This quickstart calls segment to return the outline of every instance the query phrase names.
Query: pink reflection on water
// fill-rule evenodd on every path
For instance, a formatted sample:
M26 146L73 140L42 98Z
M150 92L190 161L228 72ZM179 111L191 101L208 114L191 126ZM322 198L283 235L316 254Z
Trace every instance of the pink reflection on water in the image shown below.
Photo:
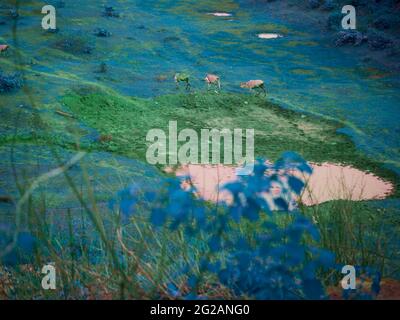
M393 192L393 185L374 175L349 166L344 166L331 163L324 163L320 164L310 164L313 168L313 173L309 176L305 176L299 172L293 171L291 173L306 182L306 187L302 195L298 200L308 206L339 199L356 201L378 199L383 199ZM192 184L197 188L199 195L206 200L215 202L221 201L232 202L231 196L228 192L221 190L221 186L237 179L235 167L223 165L191 165L183 166L176 171L176 176L190 176ZM273 198L280 195L280 186L273 183L269 194L265 193L264 197L273 209ZM186 187L188 182L185 182L182 187Z

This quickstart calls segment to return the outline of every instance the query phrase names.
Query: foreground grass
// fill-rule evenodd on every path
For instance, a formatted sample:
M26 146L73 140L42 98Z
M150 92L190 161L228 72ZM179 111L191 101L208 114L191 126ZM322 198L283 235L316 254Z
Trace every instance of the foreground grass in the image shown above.
M399 278L400 274L399 248L398 237L400 230L400 218L395 210L388 208L377 208L367 202L358 202L346 200L338 200L310 207L303 207L304 214L312 219L316 224L321 233L321 245L325 248L335 252L337 263L361 266L374 266L383 276L390 277Z
M184 264L188 262L195 273L199 271L202 258L210 253L204 240L197 237L188 242L180 228L174 232L167 228L155 229L149 221L147 212L133 216L128 222L122 223L119 217L108 211L96 211L95 215L106 229L106 246L98 235L99 232L85 215L79 218L68 215L68 226L65 231L56 230L50 225L44 225L46 221L45 217L34 213L33 205L29 210L29 218L32 229L42 244L31 263L10 268L5 266L0 266L0 299L99 299L176 299L168 287L172 283L184 294L188 280L181 272ZM325 204L303 209L304 214L314 220L321 234L320 246L335 252L337 265L351 265L374 268L381 272L384 279L398 279L400 275L398 256L399 248L397 239L399 231L399 218L388 210L375 211L365 203L348 201L333 201ZM270 217L265 215L256 223L245 220L233 227L234 236L250 238L260 230L262 224L266 222L286 226L290 221L290 216L281 215L277 212ZM217 279L205 274L198 293L211 298L233 299L247 297L237 297L227 288L218 283ZM41 267L51 261L57 268L57 290L41 290ZM331 271L320 274L326 288L337 288L342 275ZM117 255L119 263L113 262L111 249ZM307 242L314 244L313 240L306 238Z

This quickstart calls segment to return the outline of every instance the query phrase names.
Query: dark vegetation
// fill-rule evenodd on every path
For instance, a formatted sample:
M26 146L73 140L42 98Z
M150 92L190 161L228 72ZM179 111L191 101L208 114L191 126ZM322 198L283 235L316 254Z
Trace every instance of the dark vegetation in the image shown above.
M311 21L313 16L316 24L321 26L332 40L333 45L340 46L354 46L365 48L365 52L356 51L359 55L366 59L375 61L388 68L399 70L400 66L398 59L400 55L400 2L397 0L355 0L351 1L339 0L307 0L297 1L289 0L280 2L288 5L295 10L302 10L307 13L307 18ZM344 14L341 13L342 7L346 5L352 5L356 8L357 18L357 30L343 30L341 24ZM266 2L280 3L276 0Z
M7 74L3 73L0 69L0 93L5 93L13 91L21 88L23 84L21 77L17 74Z
M95 47L92 41L87 37L83 35L67 34L63 34L53 44L54 48L61 50L68 53L76 55L85 54L91 54Z

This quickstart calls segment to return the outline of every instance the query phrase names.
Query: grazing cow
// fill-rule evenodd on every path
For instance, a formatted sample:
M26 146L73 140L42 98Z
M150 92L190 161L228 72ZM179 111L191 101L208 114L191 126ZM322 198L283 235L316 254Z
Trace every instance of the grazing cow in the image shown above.
M9 46L7 45L0 45L0 52L6 52L9 48Z
M189 75L188 75L184 73L177 73L174 75L174 79L177 87L178 89L179 83L183 82L186 83L186 90L189 90L191 86L189 80Z
M217 75L211 74L207 74L204 80L207 84L208 88L209 89L211 85L217 86L220 91L221 88L220 79Z
M265 91L264 81L262 80L249 80L251 81L244 82L240 84L240 87L243 88L247 88L251 90L255 90L258 89L262 90L265 96L266 94L266 89Z

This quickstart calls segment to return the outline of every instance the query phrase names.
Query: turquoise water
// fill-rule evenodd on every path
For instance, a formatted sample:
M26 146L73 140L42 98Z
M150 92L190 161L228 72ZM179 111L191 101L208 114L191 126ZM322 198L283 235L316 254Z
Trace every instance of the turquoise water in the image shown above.
M363 64L353 48L335 48L321 30L312 27L308 21L295 23L274 17L265 4L256 5L247 1L148 1L123 0L117 1L64 1L66 6L57 9L59 33L47 33L40 28L42 1L21 2L21 16L18 22L17 35L27 72L28 83L33 90L39 106L43 103L57 103L67 88L82 84L95 84L111 88L125 95L148 97L176 91L172 78L176 70L190 73L195 89L202 89L206 86L201 80L207 72L221 75L223 90L241 92L240 82L252 79L262 79L266 82L269 98L289 108L321 115L342 121L345 126L342 131L351 136L362 150L400 172L399 116L400 112L400 76L389 71L383 71L374 66ZM80 52L66 53L58 49L56 44L61 38L80 37L93 49L91 55ZM0 40L13 45L11 28L13 23L5 17L7 3L1 11L6 24L0 26ZM11 108L27 99L20 92L2 97L1 104ZM121 17L102 17L103 4L112 5ZM258 39L257 34L262 32L280 33L282 38L271 40ZM101 38L93 35L93 29L102 27L112 33L111 37ZM13 56L5 58L2 68L9 72L13 69ZM207 14L215 11L232 13L232 17L217 17ZM107 63L108 73L102 74L97 72L101 62Z

